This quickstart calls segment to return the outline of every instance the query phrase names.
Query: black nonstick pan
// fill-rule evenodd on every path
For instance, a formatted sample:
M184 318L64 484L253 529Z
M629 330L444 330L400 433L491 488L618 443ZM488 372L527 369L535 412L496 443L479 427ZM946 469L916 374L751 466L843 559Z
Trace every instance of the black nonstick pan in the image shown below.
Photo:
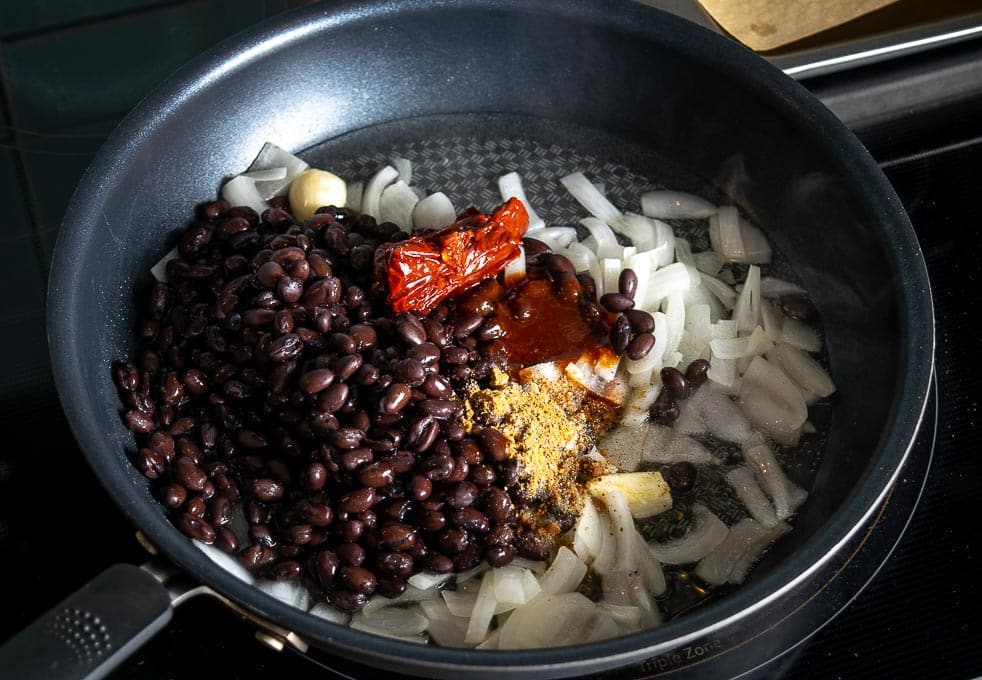
M933 365L933 314L926 270L915 236L899 200L869 155L847 129L807 92L766 62L725 39L664 13L634 2L452 0L444 2L325 3L285 15L224 43L183 69L127 116L89 168L67 212L52 265L48 310L51 356L62 404L85 456L118 506L174 570L262 625L268 637L301 650L311 645L373 666L431 677L583 674L653 657L736 626L758 626L769 608L827 564L877 508L904 464L922 418ZM397 152L411 158L437 188L490 206L494 178L505 168L525 175L538 204L554 205L548 179L579 169L606 178L611 196L628 196L639 184L662 185L728 199L742 207L767 234L787 267L810 292L823 320L829 362L839 390L830 411L819 463L791 473L811 491L790 535L775 547L741 590L648 632L589 645L522 652L483 652L410 644L336 626L273 599L218 568L175 528L128 457L135 443L123 423L110 367L133 349L134 291L190 218L193 205L213 198L222 180L246 167L267 140L337 171L362 171ZM104 673L167 621L173 606L196 589L169 587L171 573L120 565L106 572L0 649L0 669L14 677L94 677ZM557 197L554 218L564 214Z

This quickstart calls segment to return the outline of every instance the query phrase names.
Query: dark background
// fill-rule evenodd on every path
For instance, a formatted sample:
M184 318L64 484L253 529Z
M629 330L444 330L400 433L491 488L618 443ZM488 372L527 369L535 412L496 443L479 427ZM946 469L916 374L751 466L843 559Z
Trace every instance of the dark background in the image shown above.
M177 67L223 38L302 2L298 0L44 0L0 5L0 329L0 354L6 361L0 376L0 612L0 642L114 561L142 562L146 557L127 524L88 469L61 414L48 363L44 321L45 284L59 223L79 178L101 142L126 112ZM978 435L980 263L982 255L982 43L966 43L804 82L855 130L893 181L915 225L930 271L938 321L936 443L925 492L903 538L874 580L846 611L813 638L757 673L764 677L918 677L969 678L981 675L979 556L982 549L978 486L982 480ZM187 678L209 669L222 678L257 678L271 673L305 678L319 673L310 662L292 654L277 655L254 642L251 627L210 601L193 601L177 610L174 622L112 675L118 678ZM726 665L716 665L710 675L727 675ZM369 672L348 666L348 671L361 678ZM910 511L898 510L901 526Z

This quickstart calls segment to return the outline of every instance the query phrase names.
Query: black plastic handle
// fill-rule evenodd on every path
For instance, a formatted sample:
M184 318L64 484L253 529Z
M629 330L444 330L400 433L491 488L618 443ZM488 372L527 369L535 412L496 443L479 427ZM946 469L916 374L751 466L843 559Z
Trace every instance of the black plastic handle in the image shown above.
M106 675L169 622L172 615L171 598L166 588L151 574L133 565L120 564L110 567L0 647L0 676L25 680L96 679Z

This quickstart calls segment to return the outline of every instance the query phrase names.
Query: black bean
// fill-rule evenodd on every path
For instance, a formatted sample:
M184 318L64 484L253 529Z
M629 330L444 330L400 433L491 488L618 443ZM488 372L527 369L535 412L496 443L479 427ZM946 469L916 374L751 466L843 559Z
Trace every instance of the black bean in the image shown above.
M454 321L453 332L457 338L463 338L471 335L481 324L483 319L478 313L468 313L460 316Z
M666 367L661 370L660 375L662 382L670 396L679 400L686 399L690 394L690 386L682 373L677 369L673 367Z
M378 561L378 568L380 572L387 574L398 576L402 578L407 578L413 574L413 558L403 552L391 551L380 555Z
M352 542L347 542L338 545L336 552L342 564L354 566L360 566L364 561L366 557L366 551L364 547L358 543Z
M635 333L652 333L654 329L654 320L650 313L643 310L635 309L629 309L624 312L624 315L628 320L631 330Z
M438 420L446 420L452 415L458 407L457 403L451 400L443 399L425 399L417 404L417 408L420 413L431 416Z
M434 532L442 529L447 525L447 520L444 514L438 510L424 510L420 516L419 521L419 526L425 531Z
M362 609L368 598L365 594L344 589L331 590L327 595L327 601L336 608L347 613L353 613Z
M634 300L626 295L619 293L606 293L600 297L600 303L608 310L612 312L623 312L634 307Z
M350 391L348 385L342 382L336 382L320 393L317 399L317 407L322 411L328 413L334 413L340 410L344 405L348 399Z
M379 532L379 540L382 546L391 550L404 550L409 548L415 540L415 530L410 525L400 522L394 522L384 525Z
M131 430L138 433L146 433L154 430L154 421L152 417L137 410L133 410L124 414L124 421L127 427Z
M171 470L175 480L180 484L189 490L193 491L200 492L208 480L206 473L195 463L193 459L187 456L179 456L174 459L171 466Z
M365 434L362 430L354 428L340 428L331 433L329 440L332 445L341 449L353 449L359 446L364 438Z
M278 337L269 344L268 355L272 361L281 363L292 359L298 356L303 350L303 342L297 334L293 333L289 333Z
M180 529L186 534L192 538L208 544L213 543L216 537L216 532L214 528L204 520L189 513L185 513L180 516L178 524Z
M626 349L626 355L633 360L639 360L645 357L655 345L655 337L650 333L640 333L633 338Z
M666 424L670 424L679 418L680 412L678 404L673 399L656 401L649 409L649 413L650 417L653 421Z
M410 402L412 395L411 387L403 383L396 382L389 386L379 403L379 409L381 413L388 414L400 413Z
M513 506L511 499L508 493L496 487L488 487L482 496L481 504L486 514L493 522L498 523L504 522L508 520L512 514Z
M138 451L136 463L138 467L145 476L150 479L156 479L162 476L166 469L166 459L158 452L147 448L143 448Z
M515 549L506 543L501 545L487 545L484 550L483 556L492 567L502 567L512 562L516 555Z
M684 376L692 389L697 388L706 382L707 378L707 372L710 366L709 362L704 359L696 359L690 363L685 372Z
M411 358L405 358L394 362L390 365L390 369L394 377L398 380L410 386L415 387L421 385L427 376L424 365L418 360Z
M166 506L175 509L183 505L187 498L187 490L181 484L170 484L163 490L163 499Z
M298 514L305 520L316 527L324 527L330 525L333 519L334 514L330 505L323 503L315 503L307 501L303 501L297 506Z
M610 338L611 346L615 353L620 354L625 352L630 342L631 336L631 330L630 323L626 317L622 315L615 322L610 331Z
M426 477L420 474L415 474L410 481L410 494L414 499L422 501L429 497L432 492L433 486L431 481Z
M250 481L250 488L253 495L259 500L263 502L274 502L280 500L283 496L285 492L284 486L275 480L268 478L261 478Z
M453 471L453 459L448 455L434 455L422 460L421 471L430 481L442 481L448 478Z
M780 299L780 304L783 311L791 319L809 322L817 318L817 311L812 303L807 296L798 294L784 295Z
M386 461L379 461L381 462L371 463L358 471L358 481L366 487L379 488L387 486L391 484L395 481L395 473L391 465Z
M542 262L551 272L555 274L564 272L575 275L576 271L569 259L561 255L550 253L542 257Z
M506 457L508 450L508 441L501 432L493 428L483 428L477 435L484 448L484 452L494 461L501 461Z
M478 496L478 490L475 484L467 481L460 481L449 489L446 496L446 503L452 507L458 509L464 508L473 504Z
M638 286L638 278L635 272L629 268L621 270L618 281L618 289L619 293L633 300Z
M453 562L450 558L445 555L435 553L428 556L426 560L426 570L438 573L447 573L452 571L454 567Z
M490 521L488 517L473 507L465 507L455 511L451 517L452 524L470 532L484 534L490 530Z
M327 470L323 464L319 462L312 462L306 469L303 476L302 481L304 488L309 491L318 491L322 489L326 483L328 476Z
M334 372L326 368L322 368L309 371L299 377L298 384L303 390L309 394L314 394L322 391L328 388L333 382L335 378Z
M344 511L350 513L358 513L369 509L377 500L378 496L374 488L367 487L353 490L342 495L339 500L339 508Z
M681 461L668 466L664 474L665 481L673 492L684 494L690 492L695 486L697 471L695 467L691 462L685 461Z
M322 586L329 587L333 585L340 566L340 561L336 553L329 550L325 550L317 554L313 561L315 573Z

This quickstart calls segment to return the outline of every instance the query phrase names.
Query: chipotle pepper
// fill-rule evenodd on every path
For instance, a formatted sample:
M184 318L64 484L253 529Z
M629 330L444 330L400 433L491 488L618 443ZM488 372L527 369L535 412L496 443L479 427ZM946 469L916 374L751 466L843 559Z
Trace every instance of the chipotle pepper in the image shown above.
M396 313L413 309L425 315L446 298L498 273L510 260L519 255L520 242L528 227L528 214L523 204L517 198L511 198L490 215L475 213L466 215L451 225L434 233L414 237L401 242L383 245L376 250L374 265L375 285L379 290L387 290L389 303Z

